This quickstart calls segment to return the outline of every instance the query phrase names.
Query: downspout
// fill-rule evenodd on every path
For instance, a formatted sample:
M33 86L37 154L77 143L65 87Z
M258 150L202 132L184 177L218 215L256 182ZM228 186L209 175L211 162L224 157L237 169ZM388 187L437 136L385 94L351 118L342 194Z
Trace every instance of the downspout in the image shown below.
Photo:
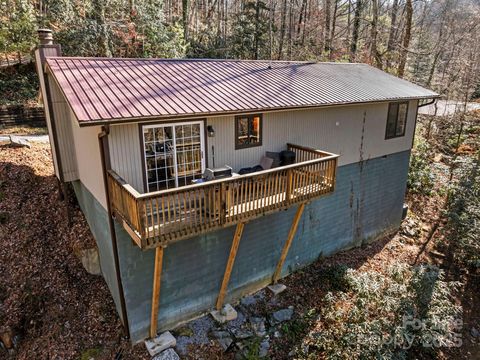
M416 109L415 120L414 130L412 138L411 148L415 147L414 146L414 143L417 125L418 117L418 109L424 106L426 106L431 105L435 103L437 99L435 98L431 99L431 101L423 104L420 104L420 100L419 99L417 105Z
M98 135L100 150L101 161L104 185L106 197L108 218L108 222L111 238L111 242L114 258L117 287L119 291L121 312L123 321L124 329L128 338L130 337L129 329L129 325L123 286L120 269L117 240L110 199L110 195L108 187L107 173L111 168L108 140L109 130L109 125L104 125L101 132Z

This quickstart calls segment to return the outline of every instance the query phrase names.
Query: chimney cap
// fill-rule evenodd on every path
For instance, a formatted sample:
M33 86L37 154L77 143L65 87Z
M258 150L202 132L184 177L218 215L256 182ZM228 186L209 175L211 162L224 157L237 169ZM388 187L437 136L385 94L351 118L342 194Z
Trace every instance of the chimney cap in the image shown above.
M37 32L40 43L40 45L52 45L53 43L53 31L50 29L38 29Z

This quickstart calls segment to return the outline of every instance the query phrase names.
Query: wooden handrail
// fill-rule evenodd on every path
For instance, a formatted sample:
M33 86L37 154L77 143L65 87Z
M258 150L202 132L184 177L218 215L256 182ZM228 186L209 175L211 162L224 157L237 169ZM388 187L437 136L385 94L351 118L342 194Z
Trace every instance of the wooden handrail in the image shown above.
M316 149L304 146L288 143L287 144L287 148L290 149L298 149L303 150L309 152L311 152L315 154L319 154L323 156L334 156L338 157L339 155L321 150Z
M296 153L296 163L254 173L222 179L144 194L138 192L113 171L108 171L108 181L112 207L115 213L123 219L124 226L128 226L129 233L135 234L137 243L142 248L150 248L224 227L247 221L271 212L287 208L293 204L307 201L312 198L333 192L338 155L288 143L288 149Z
M331 159L335 159L339 157L339 155L330 155L328 156L299 163L296 163L279 167L255 172L234 177L225 178L223 179L211 180L207 182L195 184L186 185L178 188L173 188L142 194L138 193L135 189L134 191L139 199L147 199L157 197L157 196L171 193L175 193L182 189L189 190L202 187L211 185L224 183L233 182L240 177L245 178L251 178L279 171L279 169L285 169L296 168L311 164L325 161Z

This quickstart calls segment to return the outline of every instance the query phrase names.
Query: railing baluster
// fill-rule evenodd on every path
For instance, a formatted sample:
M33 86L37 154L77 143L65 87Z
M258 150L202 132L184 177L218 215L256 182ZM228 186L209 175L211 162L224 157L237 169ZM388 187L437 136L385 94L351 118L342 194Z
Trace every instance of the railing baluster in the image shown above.
M337 162L338 156L328 153L288 143L287 148L296 154L295 164L243 176L161 191L148 194L140 194L112 171L108 172L107 182L112 210L132 229L140 236L141 248L155 246L160 242L165 243L213 229L251 219L264 213L286 207L292 204L325 194L334 190Z

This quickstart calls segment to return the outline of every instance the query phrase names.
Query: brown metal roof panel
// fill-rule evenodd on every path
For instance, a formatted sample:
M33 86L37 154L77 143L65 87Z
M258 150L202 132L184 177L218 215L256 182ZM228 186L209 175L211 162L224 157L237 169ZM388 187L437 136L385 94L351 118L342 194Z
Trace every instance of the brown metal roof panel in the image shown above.
M101 114L100 115L95 107L96 104L91 102L89 98L86 95L85 91L79 83L78 78L78 73L70 67L64 61L60 59L57 63L61 73L65 76L66 82L62 84L59 84L61 88L69 87L72 91L74 95L73 99L70 102L72 108L75 113L77 113L77 108L81 107L88 116L86 120L94 118L101 119L105 118ZM69 62L71 67L75 66ZM79 117L78 121L82 121ZM67 101L69 100L67 97Z
M184 116L253 111L261 109L296 108L337 104L386 101L394 99L406 99L436 97L436 93L385 73L375 68L363 64L220 60L117 59L77 58L48 58L47 62L69 101L80 122L95 122L101 120L118 120L131 118Z

